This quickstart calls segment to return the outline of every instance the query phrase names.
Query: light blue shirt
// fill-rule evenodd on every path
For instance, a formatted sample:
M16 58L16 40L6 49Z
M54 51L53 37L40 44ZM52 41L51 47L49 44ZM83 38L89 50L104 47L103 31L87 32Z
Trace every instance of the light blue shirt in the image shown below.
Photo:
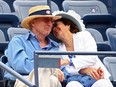
M30 31L28 31L30 32L25 35L20 35L14 36L10 42L9 43L8 47L5 51L5 55L7 56L8 60L8 61L7 65L17 72L23 75L26 75L30 73L34 67L34 50L49 51L47 50L58 51L59 47L59 44L48 38L48 37L46 38L48 42L48 46L47 44L46 46L42 48L41 49L40 44L35 35L35 34ZM5 77L13 80L16 79L13 76L6 72L5 75Z

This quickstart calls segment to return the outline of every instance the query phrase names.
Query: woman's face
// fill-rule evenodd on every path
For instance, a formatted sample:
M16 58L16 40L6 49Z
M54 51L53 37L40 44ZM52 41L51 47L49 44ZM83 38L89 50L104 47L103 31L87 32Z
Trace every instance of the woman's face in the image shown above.
M55 37L61 40L62 40L62 39L67 31L69 31L69 26L68 25L64 25L62 21L58 21L57 20L56 25L57 26L53 27L53 33Z

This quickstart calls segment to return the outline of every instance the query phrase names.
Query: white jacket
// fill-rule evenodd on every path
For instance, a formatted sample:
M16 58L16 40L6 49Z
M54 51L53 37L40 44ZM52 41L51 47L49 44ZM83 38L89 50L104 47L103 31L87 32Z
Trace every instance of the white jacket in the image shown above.
M99 56L93 55L84 55L86 56L82 55L76 55L76 58L72 58L72 63L73 61L74 66L70 66L68 65L67 64L66 69L68 72L69 73L73 75L78 74L78 72L81 68L92 67L96 68L96 69L100 67L104 70L104 76L105 78L109 78L110 76L109 72L107 70L103 64L98 57ZM79 52L97 52L97 48L96 43L94 39L91 34L87 31L81 31L83 32L79 32L75 34L73 34L74 50L74 51ZM60 47L60 51L66 51L66 49L63 43L62 45L61 43ZM63 58L68 58L68 59L70 58L66 55L63 55Z

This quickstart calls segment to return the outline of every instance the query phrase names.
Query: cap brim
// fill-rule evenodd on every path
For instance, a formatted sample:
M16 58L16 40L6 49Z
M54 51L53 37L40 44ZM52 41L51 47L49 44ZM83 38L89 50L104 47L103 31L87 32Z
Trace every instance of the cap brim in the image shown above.
M23 28L30 29L30 21L36 18L44 17L48 18L46 17L50 17L54 19L52 20L57 20L61 18L61 16L57 16L47 15L42 16L44 15L32 15L34 16L29 16L24 19L21 23L21 25Z

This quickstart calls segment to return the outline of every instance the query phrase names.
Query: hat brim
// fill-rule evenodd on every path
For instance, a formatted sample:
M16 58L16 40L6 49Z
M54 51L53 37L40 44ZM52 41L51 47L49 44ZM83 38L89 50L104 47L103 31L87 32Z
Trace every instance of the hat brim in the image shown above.
M60 13L55 16L62 16L62 18L64 18L68 19L74 23L75 24L76 24L80 32L81 30L82 32L82 28L79 21L78 20L78 19L74 18L76 17L73 17L70 15L66 13Z
M53 20L57 20L61 18L61 16L57 16L47 15L42 16L44 15L32 15L34 16L29 16L24 19L21 23L21 25L23 28L30 29L30 21L31 21L36 18L40 18L44 17L48 18L46 17L53 18Z

